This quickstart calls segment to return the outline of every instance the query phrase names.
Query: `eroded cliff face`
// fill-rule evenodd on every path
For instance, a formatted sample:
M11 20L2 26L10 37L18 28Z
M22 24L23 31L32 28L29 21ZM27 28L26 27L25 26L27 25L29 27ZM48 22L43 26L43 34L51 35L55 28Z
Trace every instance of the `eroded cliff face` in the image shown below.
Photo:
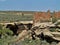
M49 12L36 12L34 15L34 22L38 22L41 21L39 22L49 20L51 17L51 13Z

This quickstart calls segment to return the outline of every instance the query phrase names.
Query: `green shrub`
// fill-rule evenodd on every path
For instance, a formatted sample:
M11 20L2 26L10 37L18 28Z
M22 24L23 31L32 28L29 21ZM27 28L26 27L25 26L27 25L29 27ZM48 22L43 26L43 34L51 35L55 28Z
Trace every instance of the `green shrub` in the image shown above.
M2 30L3 26L3 25L0 24L0 30Z
M56 28L50 28L51 33L52 32L56 31Z
M2 35L0 39L0 44L3 45L7 45L15 40L15 37L11 35L14 33L12 31L8 29L3 29L5 30L0 30L0 34ZM7 35L7 33L8 33L8 34Z
M55 23L58 19L54 17L52 17L52 22Z
M9 35L12 35L14 33L10 30L5 28L5 29L0 30L0 34L3 35L7 35L5 34Z

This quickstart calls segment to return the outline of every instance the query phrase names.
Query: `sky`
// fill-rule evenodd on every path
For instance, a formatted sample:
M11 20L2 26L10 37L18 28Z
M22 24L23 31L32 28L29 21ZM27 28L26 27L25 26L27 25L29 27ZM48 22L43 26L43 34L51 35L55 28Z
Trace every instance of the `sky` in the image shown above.
M14 11L12 10L21 11L48 11L46 10L55 11L60 11L60 0L0 0L0 10L3 10L1 11L6 10L11 10Z

